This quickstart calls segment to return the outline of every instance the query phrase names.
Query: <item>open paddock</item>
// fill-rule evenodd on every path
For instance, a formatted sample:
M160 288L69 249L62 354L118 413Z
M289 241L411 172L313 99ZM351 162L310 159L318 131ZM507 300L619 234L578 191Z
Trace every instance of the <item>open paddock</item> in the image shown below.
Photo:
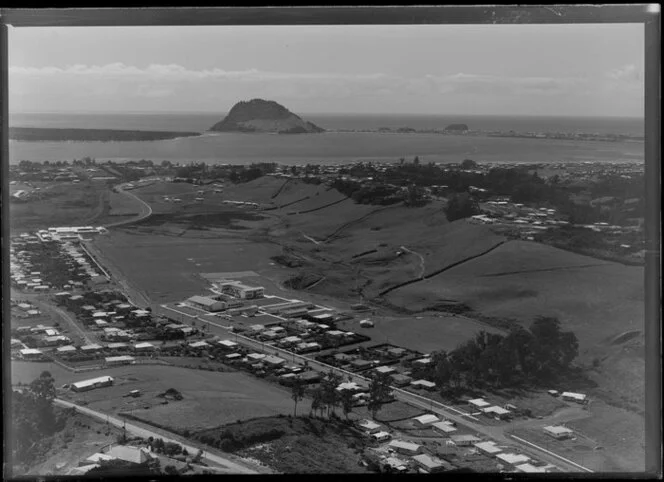
M67 371L56 365L47 363L13 362L12 367L12 382L21 381L28 384L44 370L49 370L55 378L56 386L106 375L112 376L116 381L112 386L79 393L66 391L58 394L74 400L84 400L90 408L111 413L130 412L144 420L168 425L177 429L202 430L249 418L292 413L293 405L289 390L255 378L242 372L223 372L154 365L133 365L77 374ZM162 406L162 399L155 397L170 388L178 390L185 397L180 401L172 401ZM138 398L124 398L125 394L134 389L140 389L143 395ZM309 400L303 400L298 405L298 413L309 412Z
M206 292L210 284L197 274L202 272L236 271L240 269L260 269L269 266L269 258L280 251L274 245L253 243L237 238L229 238L191 239L168 236L131 234L119 231L114 231L103 237L96 238L94 244L103 254L101 262L109 267L113 274L129 280L132 285L149 296L153 302L181 301L193 295Z
M423 353L428 353L440 350L451 350L455 348L461 343L475 336L481 329L491 333L502 333L501 331L461 316L446 316L434 314L424 314L416 316L390 317L386 316L368 317L375 323L373 328L361 328L357 320L342 321L337 324L339 329L353 331L370 337L375 342L396 343L400 346Z

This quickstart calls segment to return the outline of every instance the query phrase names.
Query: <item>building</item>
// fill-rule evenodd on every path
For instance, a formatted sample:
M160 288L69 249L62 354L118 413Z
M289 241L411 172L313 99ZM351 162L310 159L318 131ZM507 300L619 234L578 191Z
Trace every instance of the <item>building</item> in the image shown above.
M202 340L201 341L193 342L188 344L189 349L190 348L197 349L206 348L210 346L206 341Z
M396 439L389 442L388 447L403 455L416 455L422 452L423 447L421 445L410 442L405 441Z
M195 295L187 299L187 304L210 312L218 312L223 310L227 307L225 302L213 299L209 297L199 296Z
M37 349L26 348L19 351L20 354L23 359L28 360L37 360L42 358L43 357L43 353L41 350Z
M502 452L502 448L498 447L496 443L492 441L486 441L488 442L483 442L472 444L483 453L490 456L494 456L497 454Z
M415 417L411 420L413 420L420 425L429 425L435 423L440 422L440 419L436 416L432 414L426 414L416 417Z
M587 396L584 394L575 393L571 392L564 392L560 395L562 399L568 401L572 401L583 404L587 403Z
M249 286L237 281L223 281L217 285L221 292L241 299L251 299L262 298L264 295L264 287L259 287Z
M359 428L367 433L372 434L380 431L382 427L381 425L371 420L365 420L361 420L357 422L358 429Z
M361 328L369 328L374 327L374 322L370 320L366 319L365 320L361 320L359 323Z
M232 351L238 348L238 344L232 341L228 340L220 340L216 343L224 349Z
M149 352L154 350L157 348L151 343L147 342L143 342L134 345L134 349L139 352Z
M437 432L446 437L446 436L457 431L457 428L453 426L451 422L444 421L440 421L432 424L432 428Z
M88 344L90 345L85 345L80 347L80 348L83 352L92 353L101 351L103 348L101 345L97 344Z
M389 432L381 431L377 431L379 432L370 433L370 435L371 439L376 441L377 442L384 442L390 440L392 437L390 433Z
M410 383L411 387L415 388L419 388L431 391L436 389L436 384L427 380L417 380Z
M508 419L511 415L510 411L498 406L491 406L486 408L480 409L485 415L503 420Z
M117 445L110 448L106 454L114 458L136 465L143 465L148 463L153 457L147 449L142 447L138 447L121 445Z
M450 438L455 445L460 446L470 446L476 443L480 442L480 439L472 435L452 435Z
M118 365L122 365L131 364L135 363L135 358L131 356L115 356L113 357L106 357L105 360L106 365L113 366Z
M556 439L561 440L573 437L574 431L566 427L560 426L544 426L543 430L546 434Z
M473 399L468 401L468 403L472 408L480 410L484 408L488 408L490 405L490 403L486 402L484 399L480 398L476 399Z
M384 366L380 366L375 369L375 372L379 374L388 375L392 374L396 372L396 369L392 367Z
M544 473L548 472L548 468L546 467L538 467L533 465L529 463L525 463L523 464L517 465L514 467L517 472L526 473Z
M449 463L443 460L436 457L431 456L427 454L421 454L413 457L412 458L416 466L428 473L438 473L453 468Z
M63 354L72 353L76 351L77 350L75 346L70 345L66 346L58 347L55 351L59 354Z
M396 375L391 375L392 384L398 387L403 387L409 385L412 380L412 378L406 375L400 374L394 374Z
M521 454L507 453L501 453L496 455L496 459L510 467L514 468L518 465L524 464L530 460L530 458L526 456Z
M282 366L287 362L283 359L279 357L271 355L267 355L263 360L263 363L270 367L275 368Z
M86 380L79 382L73 383L71 386L72 390L78 392L90 390L97 388L106 387L112 385L114 380L111 376L103 376L97 378Z

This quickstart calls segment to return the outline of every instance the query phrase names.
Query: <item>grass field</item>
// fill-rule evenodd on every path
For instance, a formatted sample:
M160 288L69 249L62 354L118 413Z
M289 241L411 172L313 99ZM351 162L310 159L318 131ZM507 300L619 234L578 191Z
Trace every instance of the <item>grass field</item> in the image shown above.
M94 243L102 251L113 272L113 267L140 290L146 293L153 302L180 301L190 296L206 291L210 283L199 277L197 273L245 270L259 270L263 267L270 267L270 258L280 251L271 245L252 243L239 238L230 237L201 239L145 234L130 234L120 231L115 231L106 236L97 238Z
M33 183L37 186L41 186L42 198L31 200L25 203L11 203L9 211L10 217L10 228L12 232L19 231L45 229L52 226L76 226L85 225L92 222L102 212L102 200L107 190L106 184L87 181L74 185L70 183Z
M256 417L293 414L293 402L287 389L255 378L242 372L218 372L157 365L138 365L108 369L101 371L74 374L54 364L42 363L12 362L12 382L22 381L29 384L44 370L49 370L55 379L56 386L106 375L114 377L114 386L79 393L64 391L57 395L70 399L87 402L90 408L110 413L129 412L143 420L169 426L175 429L192 431L201 430ZM155 396L173 387L183 394L183 400L161 405L162 400ZM298 413L308 413L310 401L304 400L298 404ZM139 388L143 395L139 398L124 398L125 393ZM144 405L152 408L143 409Z
M439 316L424 313L420 316L406 317L369 316L374 323L374 328L361 328L357 321L346 321L339 323L339 328L370 336L375 343L388 341L393 344L413 349L425 354L441 350L451 351L461 343L475 336L478 331L482 330L492 333L502 333L501 331L466 318L449 316Z

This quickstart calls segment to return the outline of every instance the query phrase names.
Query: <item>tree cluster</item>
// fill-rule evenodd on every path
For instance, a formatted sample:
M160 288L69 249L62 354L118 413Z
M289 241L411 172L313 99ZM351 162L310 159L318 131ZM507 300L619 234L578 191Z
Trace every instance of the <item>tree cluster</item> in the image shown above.
M575 333L561 330L559 319L551 317L537 317L528 330L518 327L505 336L480 331L475 338L467 341L448 353L444 351L435 352L432 356L433 362L429 368L417 369L413 376L421 376L431 378L441 390L457 392L465 388L508 387L517 387L529 384L539 385L553 382L561 375L570 370L572 362L578 354L578 342Z
M14 462L19 464L30 462L40 451L46 442L46 438L58 431L62 427L55 414L53 406L53 400L56 395L54 380L49 371L43 371L39 377L31 382L27 389L19 391L13 391L11 399L11 421L14 433L11 439Z

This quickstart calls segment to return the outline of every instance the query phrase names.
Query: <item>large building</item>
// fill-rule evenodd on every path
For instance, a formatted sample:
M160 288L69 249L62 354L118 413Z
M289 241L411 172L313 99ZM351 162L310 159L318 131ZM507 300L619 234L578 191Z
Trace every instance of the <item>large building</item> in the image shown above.
M213 298L201 296L193 296L187 299L187 303L195 307L211 312L216 312L221 311L227 308L226 302L213 299Z
M264 295L264 288L246 285L238 281L224 280L226 281L221 281L217 284L222 293L228 294L237 298L244 299L251 299L262 298Z
M109 386L113 384L114 379L109 376L103 376L97 378L86 380L79 382L73 383L71 386L72 390L77 392L91 390L97 388Z

